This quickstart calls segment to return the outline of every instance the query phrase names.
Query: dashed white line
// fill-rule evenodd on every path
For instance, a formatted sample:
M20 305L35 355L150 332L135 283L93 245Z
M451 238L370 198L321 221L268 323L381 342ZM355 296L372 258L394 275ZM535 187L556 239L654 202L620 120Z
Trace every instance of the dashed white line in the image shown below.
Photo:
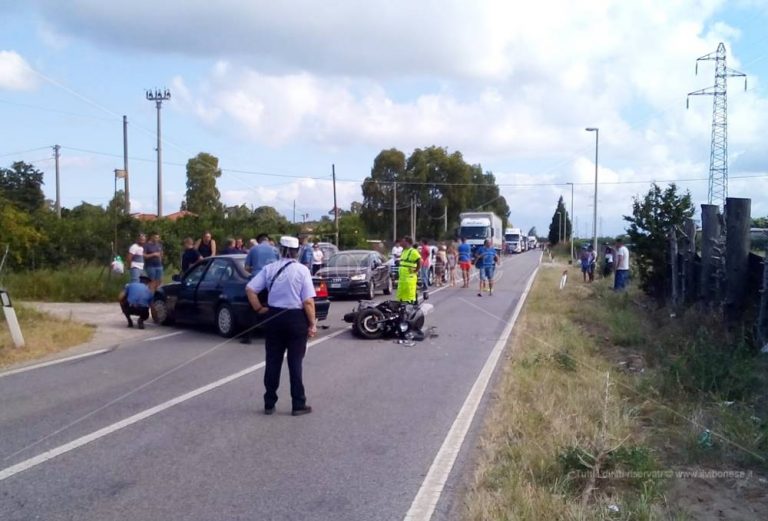
M80 359L108 352L112 349L102 349L81 354L53 360L37 364L31 365L8 371L0 373L0 378L29 371L36 369L50 366Z
M184 333L187 331L178 331L166 334L147 338L145 341L146 342L154 341L163 339L179 335Z
M527 282L525 289L499 339L495 345L469 393L431 465L427 474L408 511L405 516L404 521L429 521L432 517L454 464L498 362L539 269L537 265Z
M99 439L155 415L172 407L178 405L256 371L264 367L265 363L261 362L167 401L76 439L30 458L0 471L0 481L4 480ZM333 333L308 343L308 347L312 347L347 331L346 328Z

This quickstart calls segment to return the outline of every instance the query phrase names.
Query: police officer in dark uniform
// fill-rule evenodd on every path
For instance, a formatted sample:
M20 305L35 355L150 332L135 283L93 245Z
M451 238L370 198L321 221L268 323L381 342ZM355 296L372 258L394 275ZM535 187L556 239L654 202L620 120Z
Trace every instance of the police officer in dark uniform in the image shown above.
M306 403L306 399L302 376L302 366L307 346L307 339L317 333L314 301L315 293L312 277L307 267L296 261L299 250L298 238L285 236L280 239L281 259L266 266L246 285L246 292L251 306L258 313L266 315L264 320L266 357L264 378L265 392L264 396L265 414L272 414L275 410L283 358L287 354L292 402L292 415L297 416L309 413L313 410ZM269 290L267 303L261 303L257 294L265 288Z

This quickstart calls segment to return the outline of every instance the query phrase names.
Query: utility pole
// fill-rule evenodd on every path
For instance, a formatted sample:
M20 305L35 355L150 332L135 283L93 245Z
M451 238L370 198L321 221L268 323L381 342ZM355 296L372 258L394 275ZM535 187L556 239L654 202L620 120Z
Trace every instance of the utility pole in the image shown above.
M154 92L150 90L146 90L146 99L155 102L157 113L157 194L157 215L158 219L162 217L162 150L161 127L161 114L162 102L171 98L171 92L167 89L161 90L157 88Z
M333 191L334 211L335 233L335 244L338 248L339 242L339 232L338 213L336 187L336 183L335 164L332 164Z
M445 204L444 219L444 233L447 233L448 227L448 218L447 207L447 203Z
M61 218L61 205L60 182L60 145L57 144L53 146L55 159L55 174L56 196L55 207L56 213L58 218Z
M393 243L397 242L397 184L396 179L393 183Z
M728 195L728 161L727 138L727 77L745 77L744 89L747 90L747 80L745 74L726 67L726 52L724 44L720 42L716 51L696 59L696 75L698 71L698 65L700 61L715 61L715 86L691 92L687 96L686 105L688 109L690 96L705 95L713 95L713 109L711 139L708 203L723 206Z
M123 156L124 162L123 168L124 174L124 186L125 208L125 212L127 216L130 216L130 197L129 184L128 161L128 147L127 120L127 116L123 115L123 144L124 152Z
M574 227L572 222L570 233L570 241L570 257L569 264L573 262L574 256L574 246L573 233ZM574 183L570 182L565 184L571 185L571 197L570 214L570 218L573 219L574 217Z
M293 217L292 221L295 225L296 221L296 202L294 198L293 203Z
M598 197L598 161L599 139L599 128L593 127L589 127L584 129L589 132L595 132L596 139L595 142L595 172L594 195L593 222L593 250L597 253L597 219Z

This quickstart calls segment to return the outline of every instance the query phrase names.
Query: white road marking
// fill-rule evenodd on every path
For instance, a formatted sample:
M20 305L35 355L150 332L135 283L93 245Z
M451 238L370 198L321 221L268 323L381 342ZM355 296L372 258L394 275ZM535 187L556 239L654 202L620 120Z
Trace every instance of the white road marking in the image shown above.
M178 405L256 371L264 367L265 361L254 365L167 401L88 434L23 461L0 471L0 482L17 474L46 462L57 457L153 416L174 406ZM346 327L338 331L308 343L307 348L312 347L347 331Z
M159 340L171 337L185 333L187 331L178 331L166 334L152 337L145 339L145 342L147 342Z
M0 373L0 378L29 371L62 363L97 355L110 351L112 349L103 349L77 355L53 360L46 362L23 367L16 369Z
M429 521L432 517L453 466L466 437L472 422L501 355L527 297L539 268L538 264L529 278L523 293L498 341L495 345L469 393L431 465L427 474L408 511L404 517L404 521Z

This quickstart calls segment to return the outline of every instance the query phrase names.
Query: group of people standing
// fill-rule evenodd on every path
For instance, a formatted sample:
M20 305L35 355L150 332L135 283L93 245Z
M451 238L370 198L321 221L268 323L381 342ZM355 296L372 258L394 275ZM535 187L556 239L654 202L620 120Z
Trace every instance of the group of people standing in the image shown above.
M604 278L608 278L614 272L614 290L619 291L625 289L629 279L629 250L624 244L622 239L618 238L613 245L606 245L603 255L603 265L602 274ZM598 259L597 254L592 245L583 246L579 257L579 261L583 277L584 282L593 282Z
M417 248L411 237L406 236L396 242L392 250L392 258L398 269L398 280L397 299L402 302L415 302L420 279L425 288L430 278L430 272L434 268L434 285L440 287L447 283L454 288L457 284L456 276L457 267L461 272L462 288L469 288L471 267L475 266L479 273L479 287L478 296L482 297L484 290L493 296L493 281L496 267L500 261L498 253L487 239L484 244L473 251L464 237L457 246L452 243L438 245L435 252L427 239L423 239Z

